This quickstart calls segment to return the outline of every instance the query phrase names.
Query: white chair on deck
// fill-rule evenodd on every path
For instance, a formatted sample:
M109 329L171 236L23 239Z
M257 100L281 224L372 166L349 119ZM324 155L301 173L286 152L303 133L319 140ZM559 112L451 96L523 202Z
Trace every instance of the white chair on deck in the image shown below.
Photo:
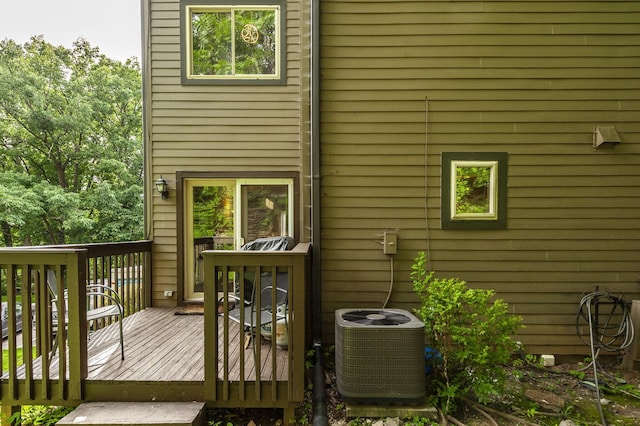
M86 288L86 294L88 301L88 309L86 315L87 322L98 320L104 318L116 317L118 322L121 354L121 359L124 360L123 326L122 321L124 314L124 309L119 296L115 290L108 286L100 284L88 284ZM57 329L58 321L57 306L55 302L58 300L57 287L57 279L54 270L48 268L47 273L47 283L52 299L52 324L55 332ZM52 350L52 355L55 353L58 342L57 335ZM65 306L68 306L68 298L65 290ZM65 316L65 324L69 318Z

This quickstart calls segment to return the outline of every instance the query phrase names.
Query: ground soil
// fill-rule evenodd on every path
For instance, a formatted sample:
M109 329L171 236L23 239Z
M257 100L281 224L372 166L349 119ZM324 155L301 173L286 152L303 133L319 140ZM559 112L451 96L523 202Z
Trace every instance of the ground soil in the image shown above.
M588 364L576 362L560 364L552 367L542 367L526 363L520 365L505 367L508 376L507 385L504 393L480 409L485 413L480 413L472 402L463 405L453 416L461 424L471 426L500 425L558 425L564 420L572 420L566 425L602 425L596 394L592 385L594 381L593 370ZM614 359L601 363L598 374L601 393L602 408L607 425L640 425L640 371L624 371ZM399 419L385 422L375 418L347 418L346 405L337 391L334 371L330 366L325 368L327 411L330 426L360 426L377 424L410 425L416 426L445 424L443 420ZM209 413L210 424L225 426L254 425L261 426L281 424L281 410L217 410ZM297 412L296 425L312 425L312 394L310 390ZM450 426L456 422L449 421Z
M521 365L505 367L508 377L505 392L483 407L479 407L471 401L462 405L457 412L453 414L454 420L447 423L453 425L457 421L467 426L504 425L558 425L564 420L572 420L574 425L602 425L595 391L592 385L594 378L592 364L578 363L566 363L551 367L541 367L526 363ZM606 363L599 363L598 376L603 413L607 425L640 425L640 371L624 371L614 359ZM334 426L374 424L377 419L347 419L344 404L334 386L335 380L327 384L329 424ZM432 423L406 419L399 419L398 425L414 425L447 424L439 418ZM334 374L329 370L328 375ZM477 408L485 412L480 413ZM487 414L493 419L488 419Z

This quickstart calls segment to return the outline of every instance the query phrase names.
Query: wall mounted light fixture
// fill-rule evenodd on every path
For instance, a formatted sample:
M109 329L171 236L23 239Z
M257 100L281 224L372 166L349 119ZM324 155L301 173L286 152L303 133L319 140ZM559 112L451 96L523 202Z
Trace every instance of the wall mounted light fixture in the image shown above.
M604 126L595 126L594 131L593 148L596 149L601 147L604 148L612 148L618 144L622 142L617 132L615 127L611 126L608 127Z
M169 195L168 188L168 183L164 180L162 176L155 181L155 185L157 190L160 194L162 199L167 199Z

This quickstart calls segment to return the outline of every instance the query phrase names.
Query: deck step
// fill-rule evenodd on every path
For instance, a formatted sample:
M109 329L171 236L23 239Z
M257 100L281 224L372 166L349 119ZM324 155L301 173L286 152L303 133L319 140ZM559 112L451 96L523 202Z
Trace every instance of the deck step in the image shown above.
M135 425L154 426L204 426L206 422L205 403L200 402L89 402L82 404L58 422L57 425L82 425L105 426Z

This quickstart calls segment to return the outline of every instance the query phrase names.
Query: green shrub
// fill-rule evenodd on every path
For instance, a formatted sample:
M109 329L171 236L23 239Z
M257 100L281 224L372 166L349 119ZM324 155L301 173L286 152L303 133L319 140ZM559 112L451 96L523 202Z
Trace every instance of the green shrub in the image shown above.
M511 338L521 326L521 318L508 313L508 305L500 299L493 300L495 292L491 290L473 289L468 288L465 281L455 278L434 278L434 271L427 271L427 258L421 251L414 260L411 274L414 290L420 298L421 307L415 312L424 323L428 342L439 352L440 357L432 357L435 361L433 382L438 406L446 413L450 413L463 398L475 396L480 402L486 402L490 396L500 393L503 389L505 378L503 367L509 360L516 349L518 344Z
M16 413L10 420L12 424L23 426L30 426L34 425L47 426L53 426L67 414L73 411L73 407L49 406L21 406L21 413Z

